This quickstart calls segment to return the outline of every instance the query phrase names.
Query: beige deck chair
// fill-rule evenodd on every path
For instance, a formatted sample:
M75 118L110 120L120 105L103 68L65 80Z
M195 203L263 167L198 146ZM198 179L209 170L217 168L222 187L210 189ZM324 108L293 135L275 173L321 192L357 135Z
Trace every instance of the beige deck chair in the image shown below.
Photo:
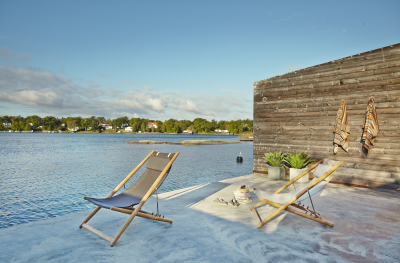
M173 163L179 154L179 152L175 153L162 153L153 151L113 190L106 199L100 199L85 197L84 199L89 201L98 206L84 221L79 227L80 228L84 227L89 230L110 242L110 246L113 247L114 245L135 217L136 216L154 220L172 223L172 220L166 219L158 214L155 215L147 213L141 210L142 207L150 196L160 187L168 174ZM116 236L113 238L90 226L86 223L102 208L104 208L130 215L128 219ZM130 187L120 194L115 196L114 195L140 168L147 160L146 170L140 178ZM157 201L157 211L158 209L158 199Z
M257 228L261 227L284 210L323 224L328 226L333 227L333 224L323 220L321 216L313 210L294 203L299 202L305 199L310 198L312 206L314 206L310 197L322 190L331 179L335 170L345 162L343 161L337 162L325 158L280 188L274 192L270 193L255 189L255 192L261 201L249 210L253 211L260 223L258 224ZM314 169L314 179L301 188L289 193L279 193L283 190ZM262 221L256 209L263 204L268 204L279 208L267 218ZM298 210L288 207L291 206L298 209Z

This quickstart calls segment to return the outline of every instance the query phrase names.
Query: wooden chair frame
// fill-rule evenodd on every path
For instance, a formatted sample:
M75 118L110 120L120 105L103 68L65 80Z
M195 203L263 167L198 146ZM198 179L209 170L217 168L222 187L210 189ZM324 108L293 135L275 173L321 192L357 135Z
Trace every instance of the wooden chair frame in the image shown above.
M309 190L315 186L335 171L339 167L345 162L341 161L335 165L328 171L312 183L305 188L283 205L276 203L266 199L260 198L260 202L251 208L250 211L253 211L260 222L256 228L261 228L265 224L276 216L284 210L306 218L323 224L328 226L333 227L334 225L322 219L320 215L314 211L294 203L295 201ZM263 221L256 210L256 208L266 203L279 208L264 220ZM299 175L274 192L275 195L279 193L308 173L316 168L320 164L324 161L322 160L310 168ZM292 208L289 208L290 205L302 211L301 212ZM306 214L310 212L310 215Z
M144 205L147 200L153 193L165 174L167 173L175 160L178 156L180 152L177 152L170 161L147 192L140 202L135 208L131 208L127 207L123 208L116 207L112 207L109 209L115 211L131 215L120 230L114 238L113 238L90 226L86 223L102 208L99 205L82 223L79 227L80 229L83 227L105 239L110 242L110 246L113 247L117 241L129 225L133 219L137 216L149 219L171 223L174 221L166 219L158 215L149 214L141 210L142 206ZM126 177L107 197L108 198L113 196L141 167L151 156L153 154L154 150L140 163Z

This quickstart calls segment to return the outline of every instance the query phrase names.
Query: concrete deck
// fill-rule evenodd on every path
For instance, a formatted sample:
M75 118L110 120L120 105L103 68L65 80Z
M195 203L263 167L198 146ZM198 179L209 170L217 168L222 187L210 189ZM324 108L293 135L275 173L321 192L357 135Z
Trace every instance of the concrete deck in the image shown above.
M249 211L250 205L242 205L237 207L217 205L211 201L218 197L227 200L232 199L234 190L239 186L245 184L273 191L286 182L280 181L268 181L264 175L254 174L171 192L160 195L160 213L175 221L171 224L136 217L114 247L110 247L108 242L89 231L77 228L91 211L84 211L59 217L0 230L0 262L194 262L400 262L400 194L395 192L386 192L329 184L318 198L313 199L316 210L328 221L336 225L332 228L287 212L283 212L260 229L256 228L257 222L253 214ZM103 209L88 224L113 237L126 220L127 215ZM156 207L155 198L151 197L142 210L155 212ZM266 218L276 208L264 206L258 210L262 218ZM253 204L259 201L252 193Z

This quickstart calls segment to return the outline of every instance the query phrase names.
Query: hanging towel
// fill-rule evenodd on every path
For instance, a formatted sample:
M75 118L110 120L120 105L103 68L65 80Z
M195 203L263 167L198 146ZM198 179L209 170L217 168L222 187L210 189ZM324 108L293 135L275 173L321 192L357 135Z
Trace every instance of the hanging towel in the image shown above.
M368 152L372 147L374 143L375 138L377 135L379 131L379 129L377 117L375 106L375 102L373 97L370 97L367 105L365 121L363 128L363 133L362 140L364 140L364 142L363 149Z
M348 124L348 118L346 108L346 104L345 99L342 99L340 106L338 110L334 128L334 151L335 155L338 151L340 145L347 153L348 151L348 143L347 139L348 135L350 132L350 127L346 124Z

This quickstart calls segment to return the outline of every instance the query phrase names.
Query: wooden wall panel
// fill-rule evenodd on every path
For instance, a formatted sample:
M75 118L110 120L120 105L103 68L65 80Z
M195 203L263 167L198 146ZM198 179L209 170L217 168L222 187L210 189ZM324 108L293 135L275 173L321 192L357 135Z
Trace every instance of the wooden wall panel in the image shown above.
M345 164L337 170L334 181L347 184L394 189L400 188L400 44L389 46L281 75L255 82L254 87L254 113L253 172L267 173L269 167L262 158L266 152L281 151L285 153L306 153L317 161L325 157L331 157L338 160L344 160ZM333 130L337 111L342 99L346 99L350 130L348 154L340 148L338 154L333 155ZM367 156L362 150L362 128L365 118L365 112L368 100L372 95L375 99L375 103L380 131L378 135L374 146ZM263 97L268 100L263 103Z

